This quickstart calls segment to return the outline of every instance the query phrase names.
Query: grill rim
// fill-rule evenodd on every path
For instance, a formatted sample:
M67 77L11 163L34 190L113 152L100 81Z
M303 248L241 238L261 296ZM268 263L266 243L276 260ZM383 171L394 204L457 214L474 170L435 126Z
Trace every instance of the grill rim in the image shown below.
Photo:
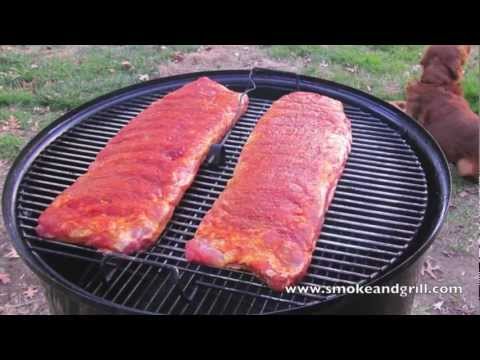
M416 262L427 250L440 230L445 220L451 193L451 176L446 158L435 139L414 120L387 102L349 86L322 79L277 70L259 69L253 74L258 87L268 87L293 91L297 90L299 85L302 91L320 92L328 96L341 97L343 102L349 102L366 109L384 119L407 141L418 157L424 169L428 186L435 191L430 191L424 220L414 240L424 241L419 245L414 246L401 257L398 262L372 280L368 281L365 285L374 285L387 282ZM220 70L188 73L156 79L122 88L93 99L63 115L35 136L22 150L13 163L7 175L2 198L2 207L5 226L13 245L27 265L47 284L76 297L77 301L107 310L115 309L122 312L141 314L153 313L114 303L95 296L59 275L28 247L20 233L15 212L19 185L30 166L42 150L53 142L67 130L79 123L91 113L141 95L154 92L169 91L205 75L227 86L248 86L249 70ZM273 313L296 313L345 301L354 294L345 294L293 309L276 311Z

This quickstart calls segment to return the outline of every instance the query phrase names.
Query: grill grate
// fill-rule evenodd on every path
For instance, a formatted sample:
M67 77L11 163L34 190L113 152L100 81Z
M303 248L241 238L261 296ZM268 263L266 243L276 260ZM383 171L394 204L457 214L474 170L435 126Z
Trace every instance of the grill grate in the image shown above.
M22 236L36 257L44 259L54 259L60 263L54 270L61 273L64 261L78 261L84 271L79 275L63 274L87 292L105 300L136 310L168 314L258 314L292 309L327 299L324 295L275 293L246 271L214 269L187 263L184 257L185 243L194 235L196 228L232 175L242 147L259 118L271 105L272 101L251 97L248 110L228 135L225 142L226 164L216 170L202 166L193 184L183 198L157 245L148 251L129 256L115 254L105 255L93 249L38 238L34 230L39 215L57 195L84 173L97 154L118 131L152 102L166 94L157 92L137 97L97 112L60 136L35 159L20 186L17 201L17 215ZM416 155L400 135L374 115L359 108L345 104L345 111L352 124L353 141L351 154L331 205L307 275L301 285L351 285L369 282L380 274L406 252L422 222L427 204L427 184L424 172Z

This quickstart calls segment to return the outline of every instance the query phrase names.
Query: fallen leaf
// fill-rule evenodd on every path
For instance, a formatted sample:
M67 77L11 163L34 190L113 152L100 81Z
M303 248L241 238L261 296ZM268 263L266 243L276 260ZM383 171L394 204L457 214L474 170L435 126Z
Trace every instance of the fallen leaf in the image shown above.
M14 259L19 258L19 256L15 249L13 248L12 247L8 253L4 255L5 258Z
M28 287L26 291L23 292L23 295L28 299L32 299L38 291L38 288L30 286L31 287Z
M248 45L247 47L246 45L244 48L243 46L243 50L248 51L249 49Z
M20 129L20 125L18 122L18 121L15 116L11 115L10 116L3 124L0 128L1 131L4 132L8 132L6 131L12 132L16 132Z
M353 73L354 73L358 70L357 69L354 65L353 67L348 67L348 65L345 69L350 72Z
M462 198L466 197L468 194L468 192L466 191L461 191L458 195Z
M37 69L39 66L36 64L32 64L31 67L33 69Z
M447 257L451 257L452 255L450 252L446 251L442 251L442 254Z
M4 285L6 285L10 283L11 282L9 274L5 273L1 273L0 271L0 283Z
M149 75L147 74L140 74L142 75L138 75L140 76L138 77L140 81L148 81L149 79Z
M115 69L110 68L109 71L109 72L113 74L114 72L115 74Z
M172 61L176 63L182 62L184 60L184 56L183 54L179 52L175 52L171 57Z
M327 62L326 61L322 61L319 65L322 67L328 67L329 66Z
M125 60L121 62L121 65L124 70L129 70L133 68L133 66L130 62Z
M444 301L440 301L432 305L432 308L435 310L441 311L442 309L442 307L444 303Z
M421 275L424 276L427 274L432 278L437 281L437 277L435 273L433 272L436 271L441 272L439 264L433 265L430 259L427 259L423 264L421 271Z
M34 93L35 93L35 79L31 80L33 81L27 81L23 80L20 82L20 86L24 89L31 91Z
M34 113L38 113L42 114L50 111L50 110L49 106L45 106L47 107L34 107L33 110Z

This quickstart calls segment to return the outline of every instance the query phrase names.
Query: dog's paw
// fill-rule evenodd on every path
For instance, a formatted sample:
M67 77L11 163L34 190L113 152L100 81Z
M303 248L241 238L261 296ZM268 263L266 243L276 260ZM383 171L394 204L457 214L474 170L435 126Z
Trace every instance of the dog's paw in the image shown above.
M389 103L392 105L405 112L406 110L406 101L390 101Z
M479 170L479 166L477 162L473 159L464 158L457 161L456 165L459 176L472 180L473 178L475 182L478 182Z

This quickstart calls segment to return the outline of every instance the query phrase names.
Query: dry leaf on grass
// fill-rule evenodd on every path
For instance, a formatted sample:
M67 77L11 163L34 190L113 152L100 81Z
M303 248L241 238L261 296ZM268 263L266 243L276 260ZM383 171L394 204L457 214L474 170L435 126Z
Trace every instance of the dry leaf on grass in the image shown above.
M48 105L47 107L34 107L33 110L34 113L38 113L42 114L47 112L51 110L50 109Z
M18 121L15 116L11 115L0 127L0 131L5 132L14 132L12 133L18 132L19 128L20 130L20 125Z
M125 60L121 62L121 65L124 70L129 70L133 68L133 66L130 62Z
M467 196L468 196L469 193L466 191L462 191L458 194L459 196L459 197L463 198Z
M1 272L0 273L0 284L6 285L10 283L11 282L9 274Z
M178 63L183 61L184 60L184 56L183 54L179 52L176 52L172 55L171 59L174 63Z
M442 307L444 303L444 301L440 301L438 302L433 304L432 307L435 310L441 311L442 309Z
M446 257L450 257L454 255L450 252L446 251L445 251L440 252Z
M421 271L421 275L424 276L427 274L433 279L436 280L438 279L436 274L434 272L436 271L441 272L439 264L433 265L431 259L427 259L423 264Z
M13 248L11 248L10 251L3 256L4 258L13 259L19 258L19 256L15 249Z
M138 77L140 81L148 81L149 79L149 75L147 74L140 74L142 75L138 75L140 76Z
M23 292L23 294L27 299L31 299L37 294L38 290L38 288L30 286L31 287L28 287L26 291Z

